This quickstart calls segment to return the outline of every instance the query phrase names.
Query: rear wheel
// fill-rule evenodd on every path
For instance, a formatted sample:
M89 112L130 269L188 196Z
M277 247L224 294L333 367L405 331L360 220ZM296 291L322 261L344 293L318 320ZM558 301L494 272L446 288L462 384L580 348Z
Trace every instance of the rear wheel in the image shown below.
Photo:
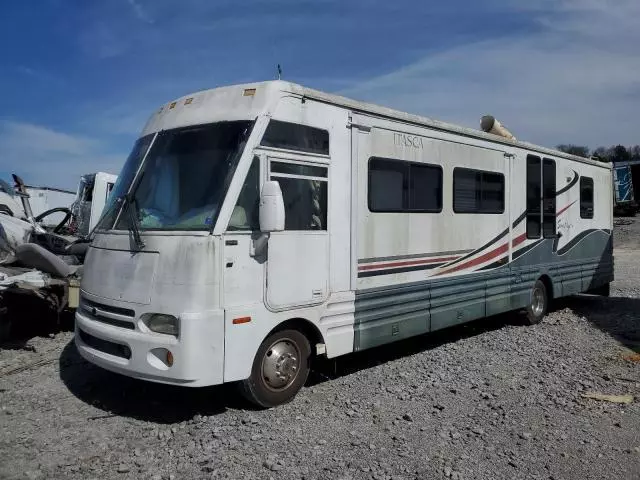
M259 407L268 408L283 404L291 401L306 382L309 372L311 349L308 339L300 332L296 330L282 330L272 334L264 340L257 352L254 360L250 377L241 383L241 392L245 398Z
M537 280L533 287L530 296L530 303L526 310L526 319L528 324L532 325L540 323L543 319L547 311L548 305L548 293L545 285L541 280Z

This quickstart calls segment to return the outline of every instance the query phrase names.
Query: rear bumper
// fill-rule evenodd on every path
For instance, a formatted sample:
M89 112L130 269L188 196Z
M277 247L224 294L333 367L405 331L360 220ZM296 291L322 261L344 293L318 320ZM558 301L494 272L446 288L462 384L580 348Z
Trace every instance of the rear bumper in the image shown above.
M80 354L84 359L105 369L131 377L161 383L198 387L223 383L224 341L224 314L222 310L197 314L185 314L180 316L180 336L176 338L168 335L149 333L122 328L97 321L84 314L80 308L75 313L75 343ZM164 361L166 351L170 351L173 356L173 364L169 367Z

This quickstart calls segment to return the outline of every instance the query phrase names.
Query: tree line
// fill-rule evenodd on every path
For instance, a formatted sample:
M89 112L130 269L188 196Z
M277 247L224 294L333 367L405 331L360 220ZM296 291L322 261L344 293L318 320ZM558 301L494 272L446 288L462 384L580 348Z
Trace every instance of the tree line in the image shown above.
M609 147L599 147L591 151L588 146L584 146L569 144L562 144L555 147L560 151L571 154L588 158L592 156L595 157L604 162L622 162L632 160L640 160L640 145L626 147L622 145L618 145Z

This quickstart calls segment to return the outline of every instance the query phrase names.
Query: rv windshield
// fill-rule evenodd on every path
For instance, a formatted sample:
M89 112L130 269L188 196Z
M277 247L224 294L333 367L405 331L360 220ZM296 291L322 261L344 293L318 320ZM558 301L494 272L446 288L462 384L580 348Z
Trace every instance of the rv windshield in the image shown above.
M112 190L112 194L108 198L101 218L96 225L95 230L112 228L115 221L124 196L127 192L144 157L152 141L155 134L150 134L137 140L122 169L119 174L114 186Z
M252 127L252 121L231 121L164 131L159 133L148 154L137 178L130 199L124 208L133 208L139 220L140 230L208 230L212 227L234 171ZM123 205L122 198L127 192L147 148L140 148L137 143L132 156L123 169L123 173L133 172L127 182L118 182L111 197L113 204ZM130 228L129 215L122 213L115 228L119 230Z

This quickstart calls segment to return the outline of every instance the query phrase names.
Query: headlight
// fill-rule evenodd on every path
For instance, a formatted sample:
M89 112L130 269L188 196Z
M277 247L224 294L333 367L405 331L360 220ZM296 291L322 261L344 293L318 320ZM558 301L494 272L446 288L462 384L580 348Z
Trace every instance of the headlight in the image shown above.
M177 337L179 332L179 323L177 318L171 315L161 314L145 314L142 319L146 326L153 332L172 335Z

